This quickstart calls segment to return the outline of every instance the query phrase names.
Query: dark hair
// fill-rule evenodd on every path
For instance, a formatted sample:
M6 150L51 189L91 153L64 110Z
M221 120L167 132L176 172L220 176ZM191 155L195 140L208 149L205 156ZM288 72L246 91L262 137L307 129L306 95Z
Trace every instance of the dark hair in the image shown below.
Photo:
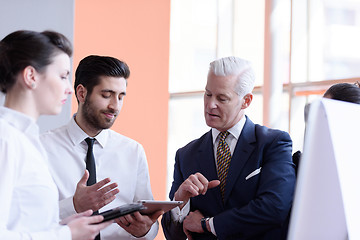
M128 65L124 62L121 61L114 57L104 56L90 55L81 60L76 70L75 75L75 84L74 82L75 96L76 94L76 89L79 84L82 84L87 90L90 95L94 87L99 84L100 78L101 76L122 77L126 80L130 75L130 71Z
M337 100L360 104L360 89L356 84L344 83L339 83L333 85L325 92L324 97L326 97Z
M39 32L22 30L20 31L16 31L8 35L0 41L0 90L5 94L15 83L17 74L28 66L32 66L39 72L43 72L47 65L51 64L54 56L62 52L66 53L70 58L72 54L72 43L63 35L53 31L49 31Z

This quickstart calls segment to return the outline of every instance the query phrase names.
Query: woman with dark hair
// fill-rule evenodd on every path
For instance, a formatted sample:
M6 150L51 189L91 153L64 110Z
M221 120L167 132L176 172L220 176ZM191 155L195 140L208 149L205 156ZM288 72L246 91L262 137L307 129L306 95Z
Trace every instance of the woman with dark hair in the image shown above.
M39 140L39 131L36 121L40 115L47 114L53 115L60 113L62 107L72 90L68 79L70 71L70 57L72 53L72 45L66 37L56 32L48 31L43 32L25 31L17 31L10 34L0 41L0 90L5 94L5 105L0 107L0 167L1 171L0 178L0 239L45 239L92 239L104 228L110 223L94 224L103 221L103 216L91 216L91 210L70 217L62 221L63 226L59 224L58 192L47 167L47 155Z

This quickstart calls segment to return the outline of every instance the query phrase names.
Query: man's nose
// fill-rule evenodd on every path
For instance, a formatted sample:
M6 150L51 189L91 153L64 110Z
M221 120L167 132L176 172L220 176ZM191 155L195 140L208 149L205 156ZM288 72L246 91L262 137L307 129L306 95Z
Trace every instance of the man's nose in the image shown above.
M112 98L108 106L111 109L117 112L117 110L118 112L121 106L121 100L115 97L113 98Z

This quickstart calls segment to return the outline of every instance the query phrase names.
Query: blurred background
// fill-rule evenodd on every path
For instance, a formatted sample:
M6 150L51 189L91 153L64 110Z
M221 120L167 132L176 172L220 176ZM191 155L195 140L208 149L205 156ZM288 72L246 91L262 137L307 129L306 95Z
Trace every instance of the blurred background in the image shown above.
M158 200L166 200L171 185L174 160L176 150L209 130L205 123L203 115L203 97L209 63L218 58L233 55L250 60L256 72L256 84L253 101L246 113L254 122L289 132L293 140L293 151L302 150L304 130L304 106L315 99L320 98L328 87L339 82L353 83L360 80L360 0L196 0L35 0L0 0L0 39L15 30L25 29L41 31L49 29L61 32L71 39L74 45L73 72L80 60L90 54L114 56L128 63L131 73L123 109L112 129L136 140L144 146L148 160L154 197ZM59 116L44 117L39 120L42 132L67 123L78 107L74 96ZM160 229L157 239L165 239ZM1 105L4 97L0 96Z

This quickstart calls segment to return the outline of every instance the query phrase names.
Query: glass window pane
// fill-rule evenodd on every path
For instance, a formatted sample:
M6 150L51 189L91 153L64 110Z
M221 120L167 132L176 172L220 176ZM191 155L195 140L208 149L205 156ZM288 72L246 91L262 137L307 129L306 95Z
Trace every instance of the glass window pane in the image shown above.
M280 107L280 113L278 117L278 121L279 123L278 128L281 130L288 132L289 130L289 101L289 93L287 92L283 92L282 95L282 102L281 106L274 106L276 107Z
M168 171L167 192L169 192L172 181L173 175L173 169L176 151L191 141L202 136L206 132L210 130L210 129L206 124L204 117L203 94L198 94L200 95L181 97L175 97L169 100L169 116L168 149Z
M263 85L264 65L264 38L265 16L265 0L254 0L250 1L246 0L234 0L234 28L233 33L234 55L239 57L244 58L252 62L256 75L256 85L259 86Z
M245 113L251 120L253 122L256 124L262 124L263 122L263 110L262 112L263 106L263 97L261 93L253 93L253 99L250 105L245 111Z
M316 81L346 78L352 78L360 76L360 49L359 45L360 39L360 0L344 0L340 1L330 0L315 0L309 2L309 8L311 12L310 16L309 53L309 75L311 81Z
M290 129L291 137L293 141L293 152L295 152L299 150L302 151L303 147L303 143L305 124L304 113L304 109L307 102L307 97L305 96L300 96L298 97L293 97L291 105L291 118Z
M291 107L291 116L290 131L293 142L293 152L296 152L298 150L302 151L303 147L304 136L305 130L306 121L305 118L305 107L307 104L312 102L322 97L322 93L320 94L314 94L296 95L292 98Z
M217 30L217 0L172 0L171 3L170 55L169 89L170 93L204 90L209 63L216 58Z

